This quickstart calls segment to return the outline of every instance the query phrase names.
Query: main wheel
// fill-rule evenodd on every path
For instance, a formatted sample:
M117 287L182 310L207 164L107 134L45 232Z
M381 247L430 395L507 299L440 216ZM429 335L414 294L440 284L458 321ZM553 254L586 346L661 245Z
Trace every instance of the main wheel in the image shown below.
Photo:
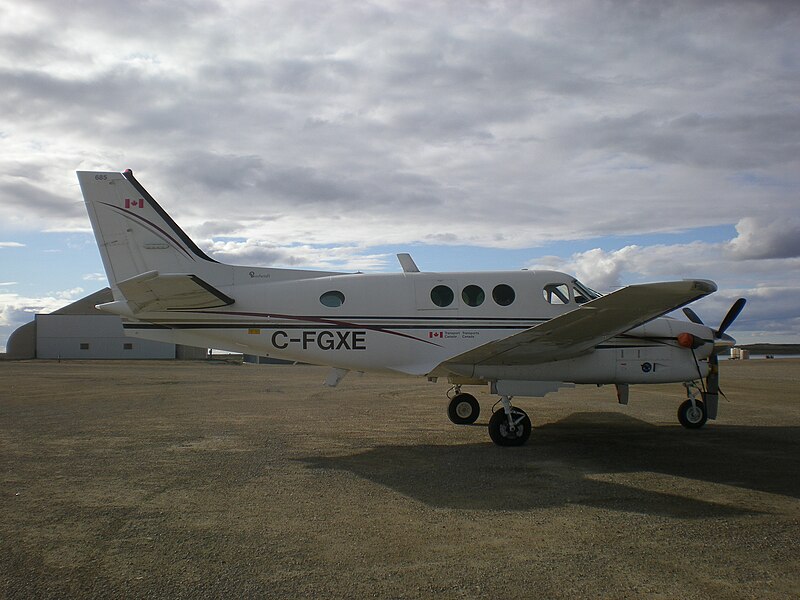
M480 413L480 406L476 398L470 394L466 393L460 393L453 397L448 406L448 416L451 421L456 424L471 424L476 421Z
M693 407L691 400L685 400L680 406L678 410L678 419L682 426L691 429L697 429L704 426L708 418L706 408L703 402L695 399Z
M519 446L524 444L530 436L531 430L531 423L529 418L524 411L513 406L511 410L514 423L513 427L509 425L508 419L504 409L502 408L496 411L492 416L489 422L489 434L493 442L500 446Z

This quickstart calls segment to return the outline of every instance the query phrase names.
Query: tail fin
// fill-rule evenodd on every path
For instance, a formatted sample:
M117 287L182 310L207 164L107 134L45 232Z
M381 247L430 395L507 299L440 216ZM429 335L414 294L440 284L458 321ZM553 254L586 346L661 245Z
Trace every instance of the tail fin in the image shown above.
M123 173L78 171L77 174L104 265L112 290L119 283L141 274L153 271L164 273L190 273L211 280L221 265L206 255L168 215L134 177L129 169Z

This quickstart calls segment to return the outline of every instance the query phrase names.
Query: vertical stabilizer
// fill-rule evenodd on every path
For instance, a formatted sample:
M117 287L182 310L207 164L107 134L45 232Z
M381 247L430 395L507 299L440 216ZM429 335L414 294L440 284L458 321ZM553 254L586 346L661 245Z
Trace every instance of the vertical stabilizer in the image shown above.
M211 282L220 278L222 265L207 256L177 225L128 170L123 173L113 172L78 172L77 174L104 265L112 289L116 290L117 283L147 272L194 274Z

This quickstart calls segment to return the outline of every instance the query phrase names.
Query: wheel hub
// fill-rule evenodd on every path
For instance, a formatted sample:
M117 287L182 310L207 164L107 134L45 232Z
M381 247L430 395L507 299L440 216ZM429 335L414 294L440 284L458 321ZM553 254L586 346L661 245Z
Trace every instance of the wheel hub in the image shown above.
M467 402L460 402L456 407L455 411L458 416L462 418L468 418L472 413L472 409L471 405Z
M510 438L515 438L520 436L518 432L519 428L513 424L506 423L500 426L500 431L503 437Z
M693 423L699 422L702 418L702 410L696 406L691 406L686 412L686 416L689 421Z

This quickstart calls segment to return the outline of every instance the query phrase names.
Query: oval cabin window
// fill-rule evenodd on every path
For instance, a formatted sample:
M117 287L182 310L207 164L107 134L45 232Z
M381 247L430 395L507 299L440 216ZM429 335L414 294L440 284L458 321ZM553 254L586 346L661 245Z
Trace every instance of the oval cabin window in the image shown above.
M475 307L479 306L485 301L485 294L482 288L476 285L469 285L462 289L462 299L467 306Z
M439 307L446 307L453 303L454 295L452 289L444 285L438 285L431 290L430 297L432 302Z
M499 284L493 289L492 296L496 303L501 306L507 306L513 303L515 299L515 292L509 285L503 284Z
M343 305L345 298L344 294L339 291L328 291L321 295L320 302L325 306L334 308Z

